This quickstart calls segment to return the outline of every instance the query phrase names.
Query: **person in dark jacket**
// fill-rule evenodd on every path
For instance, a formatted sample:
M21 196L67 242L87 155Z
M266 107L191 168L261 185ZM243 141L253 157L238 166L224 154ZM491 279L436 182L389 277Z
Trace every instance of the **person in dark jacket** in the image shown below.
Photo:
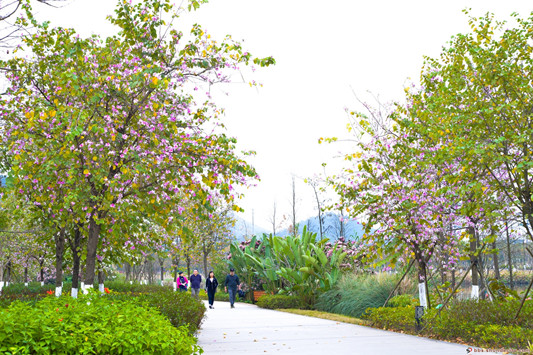
M237 289L241 290L240 289L240 283L239 279L237 275L235 275L235 271L232 267L230 270L230 274L226 276L225 282L224 287L225 285L225 291L229 293L229 297L231 308L235 308L234 306L235 298L237 293Z
M190 283L191 293L194 298L199 299L199 293L201 285L202 278L200 274L199 276L198 270L195 269L189 279Z
M210 271L209 274L208 278L206 280L206 289L208 296L208 300L210 310L215 308L213 307L215 294L218 286L218 282L215 276L213 271Z

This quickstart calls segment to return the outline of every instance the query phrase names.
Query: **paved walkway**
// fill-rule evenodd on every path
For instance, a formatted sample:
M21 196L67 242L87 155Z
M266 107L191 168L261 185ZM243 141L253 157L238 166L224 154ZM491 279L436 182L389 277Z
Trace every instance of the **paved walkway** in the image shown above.
M345 354L386 355L407 355L421 354L444 355L467 355L467 346L449 343L355 325L263 309L249 304L237 303L235 309L231 309L228 302L215 302L215 310L207 309L207 315L199 333L199 345L203 347L206 355L225 354L263 354L267 353L288 354L314 354L341 355Z

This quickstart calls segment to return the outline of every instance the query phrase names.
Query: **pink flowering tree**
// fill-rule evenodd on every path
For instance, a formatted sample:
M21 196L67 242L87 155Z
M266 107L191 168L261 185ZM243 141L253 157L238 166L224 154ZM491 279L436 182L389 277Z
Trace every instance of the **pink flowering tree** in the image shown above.
M10 83L8 94L2 101L0 116L5 128L0 133L3 144L9 148L7 155L14 190L20 197L32 203L55 231L55 242L58 258L64 252L65 237L78 231L86 239L85 266L85 283L93 284L98 255L104 246L103 235L108 235L106 242L114 245L117 235L113 233L114 226L141 212L165 228L169 225L169 216L181 213L184 208L180 203L182 197L195 200L200 206L208 203L212 188L230 201L235 195L234 186L256 178L256 173L235 150L235 139L226 136L218 119L220 111L209 99L199 103L192 94L200 81L209 84L228 81L228 72L253 62L261 67L275 63L272 58L255 59L236 42L228 38L221 42L215 41L197 25L193 27L188 41L170 25L179 20L180 9L173 7L168 0L150 0L133 5L125 1L119 3L114 16L108 19L120 30L117 35L104 39L97 36L82 38L71 29L52 28L46 23L34 23L38 32L24 39L26 53L32 53L30 58L17 57L1 64L9 69L7 76ZM190 4L195 9L199 3L195 1Z
M408 259L416 260L418 271L419 292L421 305L428 306L427 268L434 255L438 246L445 250L452 249L445 262L452 263L458 258L456 235L449 233L449 227L458 221L454 208L457 202L457 182L450 178L455 168L454 163L444 163L437 165L427 158L439 150L440 146L425 145L417 141L394 117L395 111L376 110L367 105L368 116L352 113L351 129L356 133L356 151L346 154L345 158L349 163L341 175L330 179L340 197L341 202L353 218L359 218L365 227L361 252L365 262L371 263L374 267L387 264L391 267Z

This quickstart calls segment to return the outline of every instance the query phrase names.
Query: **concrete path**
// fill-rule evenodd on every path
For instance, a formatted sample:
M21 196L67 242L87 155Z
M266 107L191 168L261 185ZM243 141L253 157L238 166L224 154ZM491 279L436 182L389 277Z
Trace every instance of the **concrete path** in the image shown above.
M225 354L263 354L267 353L288 354L325 354L329 355L358 354L371 355L376 354L391 355L395 354L400 355L428 354L437 355L467 355L467 346L438 341L366 327L275 311L262 309L250 304L237 303L235 309L231 309L228 302L215 302L215 310L207 309L207 314L198 336L199 344L204 350L206 355Z

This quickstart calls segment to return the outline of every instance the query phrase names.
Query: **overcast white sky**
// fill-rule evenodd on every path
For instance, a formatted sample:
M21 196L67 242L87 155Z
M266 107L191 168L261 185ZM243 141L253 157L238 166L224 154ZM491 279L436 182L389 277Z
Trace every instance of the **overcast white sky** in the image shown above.
M215 39L230 34L237 40L244 40L244 47L256 56L275 56L277 66L259 70L252 76L246 72L246 80L255 79L263 84L264 88L252 89L247 84L230 84L216 88L213 92L215 101L226 110L225 121L229 134L237 137L240 147L257 151L257 156L249 161L256 167L262 179L257 186L246 191L246 197L240 203L247 210L242 217L251 221L253 209L255 213L255 224L270 230L269 219L274 201L278 201L278 214L290 214L291 176L308 177L323 171L321 166L322 162L331 162L334 156L349 149L349 145L324 146L317 143L319 137L344 136L347 118L344 108L359 109L351 89L360 97L368 98L368 91L380 96L382 101L402 100L404 87L409 81L418 79L424 55L438 56L442 46L455 34L469 30L466 16L460 10L471 7L473 15L481 15L489 11L493 12L501 19L507 19L513 11L525 18L533 9L528 1L458 0L439 1L381 0L376 1L340 0L319 1L313 0L212 0L194 13L185 15L179 28L184 32L188 32L192 23L200 23ZM112 30L104 18L113 12L115 0L70 0L68 5L58 10L36 5L40 17L51 20L54 25L72 27L84 35L92 33L109 34ZM296 193L299 200L297 216L300 220L316 214L311 188L297 179ZM235 75L235 82L242 81L239 75Z

